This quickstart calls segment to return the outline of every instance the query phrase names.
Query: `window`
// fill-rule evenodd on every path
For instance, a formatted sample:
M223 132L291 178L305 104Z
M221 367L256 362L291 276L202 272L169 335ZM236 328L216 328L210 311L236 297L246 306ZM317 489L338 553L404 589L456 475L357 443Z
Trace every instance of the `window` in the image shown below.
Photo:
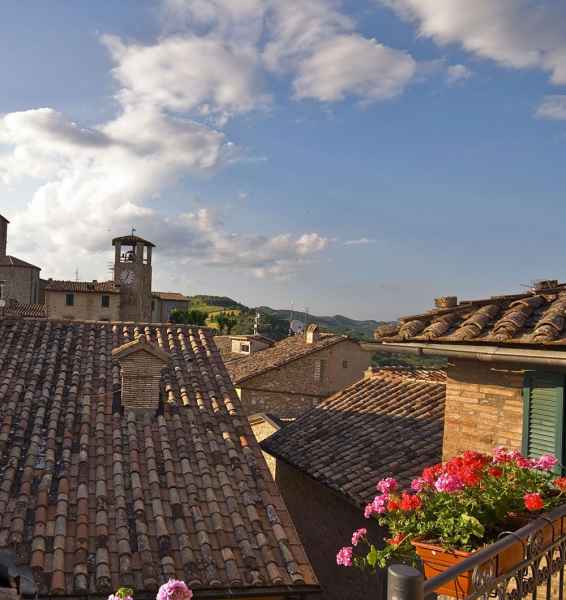
M347 369L348 367L348 362L347 360L343 360L342 363L342 367L343 369Z
M314 381L318 383L322 383L324 376L325 365L326 361L322 359L318 360L315 360L314 369Z
M6 300L7 292L6 287L7 289L7 282L5 281L0 281L0 300Z
M564 388L565 378L563 374L548 372L530 373L526 378L524 386L523 453L530 457L538 457L544 454L552 454L556 456L561 464L565 462L565 436L566 432L564 428L565 402ZM561 472L558 466L556 472Z
M246 343L247 344L242 343L241 345L240 343L240 352L248 354L250 353L250 345Z
M101 306L106 308L110 306L110 296L108 295L102 295L101 300Z
M74 306L74 294L70 293L71 294L66 294L66 306Z

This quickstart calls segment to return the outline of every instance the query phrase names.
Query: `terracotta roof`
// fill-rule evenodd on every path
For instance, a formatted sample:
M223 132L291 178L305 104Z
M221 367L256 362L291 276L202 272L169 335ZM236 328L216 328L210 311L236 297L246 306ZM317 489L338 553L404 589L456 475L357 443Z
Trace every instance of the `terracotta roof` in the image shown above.
M0 256L0 266L5 267L16 267L31 268L40 270L40 268L30 263L24 261L13 256L6 255L4 256Z
M349 339L347 336L323 333L318 340L311 344L307 344L304 335L291 336L277 342L271 347L240 359L227 362L227 368L234 383L238 384L246 380L273 369L280 367L305 356Z
M170 577L181 578L195 588L217 588L212 597L225 598L235 590L280 589L283 596L317 583L287 511L266 466L209 330L191 327L4 319L0 324L0 549L12 549L19 564L31 566L39 594L105 594L121 585L133 586L137 592L151 591ZM169 353L171 366L163 371L164 404L162 414L135 413L126 409L122 416L113 398L120 381L120 367L112 358L112 350L142 336Z
M566 284L560 284L547 289L506 296L495 296L487 299L461 302L451 307L434 309L423 314L401 318L399 324L393 327L387 326L376 329L375 336L377 340L391 342L484 343L494 345L519 344L543 346L566 345Z
M45 287L46 291L68 292L83 293L120 293L120 286L113 281L93 281L87 282L53 280L47 280Z
M272 347L276 342L273 340L260 334L251 334L249 335L219 335L215 336L215 342L225 362L247 358L247 354L232 352L232 340L248 341L254 339L262 342ZM256 350L256 352L261 352L264 350Z
M4 310L4 316L9 317L43 318L47 318L47 313L46 306L42 304L22 304L15 301L11 301Z
M136 245L138 242L151 247L155 247L155 244L138 236L132 235L126 235L128 236L117 237L112 240L112 245L119 245L117 244L126 245Z
M261 443L262 448L343 495L357 505L364 505L375 496L375 483L385 476L395 476L404 486L426 466L441 461L445 396L445 373L436 370L432 371L395 368L382 368L376 371L366 373L366 377L323 402Z
M162 300L185 301L190 303L190 299L184 295L180 293L172 292L152 292L152 295Z

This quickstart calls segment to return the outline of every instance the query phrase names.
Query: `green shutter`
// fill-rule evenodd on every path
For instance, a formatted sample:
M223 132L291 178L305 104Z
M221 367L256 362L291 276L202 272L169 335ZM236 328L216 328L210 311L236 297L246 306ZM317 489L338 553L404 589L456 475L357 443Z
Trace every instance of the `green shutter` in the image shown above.
M544 454L553 454L559 459L560 463L564 463L564 375L556 373L533 373L527 378L524 394L525 405L524 414L523 453L530 457L538 457Z

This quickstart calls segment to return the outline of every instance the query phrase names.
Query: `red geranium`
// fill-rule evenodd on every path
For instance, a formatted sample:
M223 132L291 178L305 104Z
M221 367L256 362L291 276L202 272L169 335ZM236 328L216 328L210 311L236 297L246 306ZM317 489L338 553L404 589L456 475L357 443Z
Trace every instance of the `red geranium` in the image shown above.
M410 494L406 492L403 492L400 503L400 509L405 512L408 512L414 510L419 510L422 505L422 501L418 496Z
M406 536L407 535L405 535L401 533L397 533L394 537L391 538L386 540L388 544L396 546L400 545Z
M494 467L496 466L492 467L488 470L489 475L499 478L500 477L503 475L503 470L499 467Z
M442 464L437 464L430 467L425 468L422 473L422 477L426 482L433 485L437 478L442 472Z
M524 495L524 504L526 509L532 512L540 510L544 508L544 501L539 493L528 493Z
M400 508L399 504L400 503L393 499L390 499L387 503L386 508L387 506L387 511L394 511L399 509Z
M562 477L555 480L554 481L554 485L560 489L562 491L566 491L566 477Z

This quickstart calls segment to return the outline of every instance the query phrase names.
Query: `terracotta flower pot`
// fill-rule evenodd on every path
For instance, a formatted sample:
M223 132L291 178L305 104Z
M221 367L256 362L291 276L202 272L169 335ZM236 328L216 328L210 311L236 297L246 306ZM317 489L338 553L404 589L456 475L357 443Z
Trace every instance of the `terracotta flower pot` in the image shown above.
M445 571L473 554L473 552L469 552L457 550L449 550L429 542L412 540L418 556L423 562L425 578L429 579ZM495 568L496 576L510 571L524 559L524 544L519 541L503 551L496 557ZM437 589L437 593L460 599L465 598L472 590L472 569L463 573L456 579ZM566 517L556 520L543 529L543 546L548 545L566 533ZM518 524L519 528L528 522L528 517Z

